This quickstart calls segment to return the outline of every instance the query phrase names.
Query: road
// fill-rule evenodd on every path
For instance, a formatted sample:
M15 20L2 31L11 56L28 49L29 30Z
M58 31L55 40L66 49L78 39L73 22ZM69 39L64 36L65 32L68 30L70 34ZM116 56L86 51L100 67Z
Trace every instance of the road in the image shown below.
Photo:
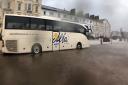
M45 52L41 54L35 55L30 54L14 55L0 55L0 85L128 85L128 44L123 44L119 43L121 44L113 44L99 45L93 46L87 49L77 50L58 51L54 52Z

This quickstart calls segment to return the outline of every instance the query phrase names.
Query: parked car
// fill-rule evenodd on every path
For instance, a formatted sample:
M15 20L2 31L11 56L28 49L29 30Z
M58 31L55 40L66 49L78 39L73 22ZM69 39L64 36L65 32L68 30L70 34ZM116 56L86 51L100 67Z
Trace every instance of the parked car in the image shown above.
M110 38L104 37L103 38L103 42L110 42Z

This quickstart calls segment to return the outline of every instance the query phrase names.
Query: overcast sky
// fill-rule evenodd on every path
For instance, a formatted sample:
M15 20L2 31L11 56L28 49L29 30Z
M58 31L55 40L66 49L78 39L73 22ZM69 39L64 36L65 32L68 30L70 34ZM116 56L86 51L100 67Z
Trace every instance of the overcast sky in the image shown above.
M78 8L76 9L82 10L86 13L88 13L98 15L102 18L105 18L109 20L112 26L112 30L120 30L118 29L123 28L123 30L127 30L128 32L128 0L43 0L43 4L50 6L64 9L65 8L67 10L69 10L73 8Z

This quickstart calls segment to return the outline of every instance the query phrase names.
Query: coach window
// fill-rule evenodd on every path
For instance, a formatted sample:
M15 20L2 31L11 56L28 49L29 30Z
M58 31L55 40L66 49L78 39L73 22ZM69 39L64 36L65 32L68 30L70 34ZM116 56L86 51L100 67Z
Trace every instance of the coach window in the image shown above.
M72 25L70 23L64 22L63 21L62 27L62 31L65 32L71 32L72 30Z
M77 25L70 23L69 28L70 26L70 32L77 32Z
M31 29L34 30L45 30L46 28L45 27L45 23L43 19L33 18L31 18Z
M34 18L31 18L31 25L30 26L31 30L36 30L37 29L38 31L38 24L37 23L38 19Z
M54 21L50 20L46 20L46 30L49 31L53 31L53 27Z
M46 30L46 24L44 19L40 19L39 22L38 28L42 30Z
M84 34L86 30L84 27L80 26L79 32Z
M5 26L6 29L28 29L29 27L28 28L29 24L29 18L24 17L12 16L6 16L5 23L6 23Z
M54 30L53 31L59 32L63 31L62 28L62 22L56 21L54 23Z

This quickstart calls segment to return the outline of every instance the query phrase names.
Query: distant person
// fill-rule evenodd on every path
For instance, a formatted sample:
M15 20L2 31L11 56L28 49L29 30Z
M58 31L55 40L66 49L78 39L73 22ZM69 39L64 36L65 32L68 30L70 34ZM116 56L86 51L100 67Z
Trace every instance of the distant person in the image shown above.
M100 43L102 46L103 42L103 38L104 37L100 36Z

